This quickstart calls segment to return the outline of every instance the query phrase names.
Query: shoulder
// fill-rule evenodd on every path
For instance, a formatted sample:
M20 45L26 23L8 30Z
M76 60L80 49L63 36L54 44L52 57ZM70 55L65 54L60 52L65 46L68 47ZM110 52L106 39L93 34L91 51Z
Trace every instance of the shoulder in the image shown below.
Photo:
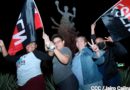
M60 50L63 51L71 51L68 47L64 47Z
M61 49L61 52L65 54L72 54L71 50L67 47L65 47Z

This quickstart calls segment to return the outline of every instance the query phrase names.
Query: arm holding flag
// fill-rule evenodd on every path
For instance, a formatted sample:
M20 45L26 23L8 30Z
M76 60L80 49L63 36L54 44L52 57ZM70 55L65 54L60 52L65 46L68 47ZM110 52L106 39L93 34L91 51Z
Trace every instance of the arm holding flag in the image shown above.
M50 40L48 35L44 32L43 31L43 36L42 37L44 41L45 45L45 51L48 51L48 53L51 57L52 56L54 55L53 48L51 50L52 42ZM54 45L53 44L53 46L54 46Z
M93 23L91 26L91 40L92 38L95 43L96 37L95 31L96 23Z
M111 49L112 47L113 52L115 55L115 56L120 58L126 56L128 52L127 51L125 47L118 41L118 43L116 40L116 42L111 38L113 37L110 36L103 38L106 43L107 43L107 47L108 45ZM91 39L96 40L95 28L96 24L97 23L93 23L91 26Z
M45 40L45 45L46 45L49 52L49 54L54 55L55 54L59 61L64 64L68 64L70 56L62 53L59 49L55 48L55 44L54 46L53 42L51 42L47 34L44 33L43 36L44 42Z

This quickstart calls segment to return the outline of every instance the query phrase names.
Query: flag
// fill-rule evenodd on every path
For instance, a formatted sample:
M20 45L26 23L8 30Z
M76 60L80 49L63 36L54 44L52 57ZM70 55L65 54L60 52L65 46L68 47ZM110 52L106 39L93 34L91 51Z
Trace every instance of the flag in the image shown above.
M126 38L130 36L130 0L120 0L119 2L114 5L114 7L113 7L104 14L101 18L104 24L108 30L108 32L109 32L111 36L114 41L118 41Z
M33 41L36 41L36 35L35 30L37 30L39 28L43 28L43 26L41 18L37 7L34 1L35 0L26 0L23 7L21 12L20 13L19 17L14 30L11 41L9 47L8 52L10 55L14 55L18 52L23 49L24 45L25 46L29 43Z

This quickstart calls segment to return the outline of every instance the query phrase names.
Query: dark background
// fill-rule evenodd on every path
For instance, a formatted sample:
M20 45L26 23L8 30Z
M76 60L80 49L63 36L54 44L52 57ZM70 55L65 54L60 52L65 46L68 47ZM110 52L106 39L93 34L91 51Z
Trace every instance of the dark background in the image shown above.
M63 10L63 8L65 5L69 6L69 12L72 12L72 7L75 6L76 8L76 18L74 19L76 30L83 34L88 38L90 37L90 25L103 13L117 2L119 0L59 0L60 9ZM0 3L0 39L3 39L5 43L7 50L9 46L9 45L12 35L16 22L25 0L1 0ZM59 24L61 17L61 16L57 10L54 2L56 1L54 0L35 0L36 3L38 8L41 15L42 20L44 25L45 31L49 36L52 36L55 32L56 34L56 30L51 29L51 26L54 25L51 20L50 17L53 17ZM5 62L4 59L0 53L0 72L15 72L15 64L11 62ZM107 31L103 24L101 20L100 19L97 23L96 30L97 35L102 36L104 36L103 37L107 35ZM130 51L129 48L129 38L126 39L121 41L122 44L127 48L128 52ZM39 43L39 49L43 49L42 46L43 41L41 39L41 35L38 31ZM124 62L128 64L128 61L125 60L120 62ZM129 61L129 58L128 59Z

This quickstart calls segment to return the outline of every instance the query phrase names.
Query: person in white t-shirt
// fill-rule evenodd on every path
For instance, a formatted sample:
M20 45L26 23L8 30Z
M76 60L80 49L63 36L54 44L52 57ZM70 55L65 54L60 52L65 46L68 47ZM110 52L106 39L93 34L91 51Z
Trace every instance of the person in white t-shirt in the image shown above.
M47 55L49 54L44 53L40 51L36 50L37 46L38 45L34 42L29 42L31 43L27 44L25 48L26 48L27 54L22 55L18 56L10 56L8 53L2 40L0 40L1 54L2 52L3 58L4 56L7 60L11 61L16 62L17 72L17 77L18 81L17 82L19 86L19 90L45 90L45 86L44 77L41 70L40 63L41 65L41 60L50 60L53 58Z

